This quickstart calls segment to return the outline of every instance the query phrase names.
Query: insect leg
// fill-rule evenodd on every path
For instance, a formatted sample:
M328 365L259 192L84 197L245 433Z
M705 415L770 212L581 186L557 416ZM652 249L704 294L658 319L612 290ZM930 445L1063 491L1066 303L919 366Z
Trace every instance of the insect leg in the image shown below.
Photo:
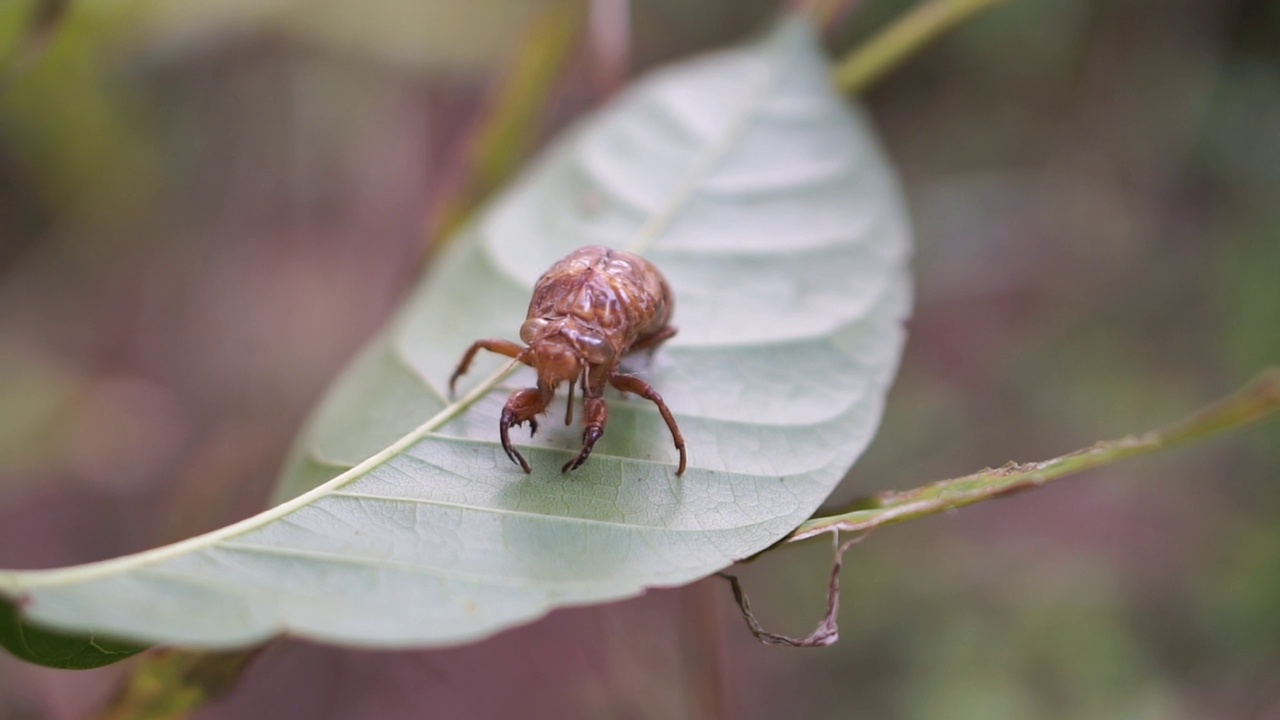
M568 397L566 407L565 426L572 424L573 414L573 408L575 384L572 380L568 384Z
M610 383L619 391L630 392L645 398L656 404L673 437L674 444L679 453L679 464L676 476L682 475L686 468L687 461L685 443L674 418L661 396L647 383L637 376L618 373L612 373L609 378Z
M601 395L584 397L584 422L583 445L578 455L563 466L562 472L568 472L581 466L589 457L596 442L602 437L607 420L608 412L607 405Z
M509 434L509 428L529 422L532 434L537 428L536 415L544 411L551 400L552 394L544 392L538 388L528 388L514 393L505 404L500 417L500 436L501 444L508 457L522 468L526 474L531 472L531 468L523 457L512 445Z
M499 339L477 340L464 354L459 364L452 375L449 382L449 393L451 397L455 394L455 387L457 379L467 371L474 357L480 349L485 349L529 364L526 349L511 341Z

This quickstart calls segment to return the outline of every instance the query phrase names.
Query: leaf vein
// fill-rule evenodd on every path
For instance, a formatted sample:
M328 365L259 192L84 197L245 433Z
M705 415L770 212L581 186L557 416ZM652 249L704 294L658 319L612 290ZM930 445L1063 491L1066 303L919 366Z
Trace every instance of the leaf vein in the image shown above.
M753 527L773 521L777 517L743 525L712 528L684 528L642 524L629 522L546 513L508 508L488 507L428 498L382 495L370 493L346 491L333 491L329 497L434 506L503 516L535 518L547 521L610 527L643 532L655 531L665 533L700 533L716 531L727 531Z

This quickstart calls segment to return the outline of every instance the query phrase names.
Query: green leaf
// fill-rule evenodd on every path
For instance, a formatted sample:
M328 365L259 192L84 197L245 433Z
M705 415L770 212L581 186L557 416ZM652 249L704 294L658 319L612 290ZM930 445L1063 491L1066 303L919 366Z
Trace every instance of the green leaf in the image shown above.
M533 619L556 607L606 601L696 580L769 546L806 519L836 485L873 435L898 360L909 306L909 232L899 192L863 115L831 88L828 65L808 25L791 19L756 44L687 62L646 79L565 136L455 239L393 322L340 379L303 433L279 489L280 506L226 528L149 552L89 565L41 572L0 572L0 593L25 594L27 615L47 625L175 644L224 648L286 633L328 641L379 647L457 644ZM515 337L536 277L556 259L589 242L642 251L664 271L676 292L679 333L641 371L667 399L689 443L689 471L676 478L670 435L650 403L611 395L607 434L582 470L562 475L559 467L578 449L580 431L547 419L538 437L521 445L535 472L526 477L497 444L497 415L511 387L530 384L527 368L501 384L501 359L484 358L462 400L451 404L440 391L468 343L479 337Z
M19 658L37 664L60 669L92 669L124 660L142 651L143 647L91 635L75 636L49 631L22 620L14 604L0 597L0 645Z

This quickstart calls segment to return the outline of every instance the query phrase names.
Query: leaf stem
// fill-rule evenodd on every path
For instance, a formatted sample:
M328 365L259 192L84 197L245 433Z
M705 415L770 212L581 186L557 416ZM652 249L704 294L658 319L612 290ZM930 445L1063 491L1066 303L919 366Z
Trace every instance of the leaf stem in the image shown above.
M860 93L914 54L923 46L974 15L1004 3L1009 0L926 0L863 45L851 51L837 63L833 71L834 82L842 90L851 94Z
M1162 429L1097 444L1054 459L1033 463L1013 463L958 478L941 481L903 492L886 492L874 497L876 507L812 519L802 524L784 541L793 542L830 532L864 532L882 526L935 514L1044 485L1050 481L1114 463L1124 459L1202 440L1216 434L1241 428L1264 418L1280 409L1280 365L1266 369L1235 393L1180 422Z

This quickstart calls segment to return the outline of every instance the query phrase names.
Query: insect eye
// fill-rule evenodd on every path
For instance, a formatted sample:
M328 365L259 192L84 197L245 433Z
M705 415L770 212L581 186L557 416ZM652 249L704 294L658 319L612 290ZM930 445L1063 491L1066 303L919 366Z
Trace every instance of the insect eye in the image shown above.
M550 322L544 318L534 318L526 321L522 326L520 330L520 334L521 340L527 344L532 344L540 333Z

